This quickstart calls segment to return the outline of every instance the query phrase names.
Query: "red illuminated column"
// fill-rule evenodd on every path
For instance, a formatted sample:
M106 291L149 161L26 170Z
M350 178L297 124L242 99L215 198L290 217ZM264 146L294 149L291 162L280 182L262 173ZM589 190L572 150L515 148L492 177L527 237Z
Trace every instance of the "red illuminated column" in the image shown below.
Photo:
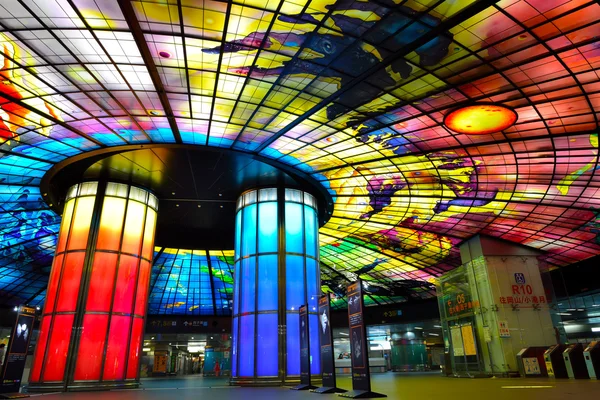
M55 255L48 284L47 295L31 372L29 390L39 391L84 389L137 386L139 381L139 358L145 321L158 202L154 195L143 189L119 183L87 182L71 187L68 191Z

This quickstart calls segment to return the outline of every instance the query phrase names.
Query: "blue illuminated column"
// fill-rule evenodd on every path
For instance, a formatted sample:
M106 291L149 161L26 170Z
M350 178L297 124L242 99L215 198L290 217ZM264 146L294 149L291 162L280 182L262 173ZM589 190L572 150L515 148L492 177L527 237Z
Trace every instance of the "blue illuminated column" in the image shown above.
M320 278L318 238L317 203L313 196L300 190L284 188L266 188L244 192L237 201L236 216L232 359L232 382L243 384L279 384L298 381L300 373L299 307L308 302L310 315L311 374L320 375L320 354L318 330L318 298L320 294Z

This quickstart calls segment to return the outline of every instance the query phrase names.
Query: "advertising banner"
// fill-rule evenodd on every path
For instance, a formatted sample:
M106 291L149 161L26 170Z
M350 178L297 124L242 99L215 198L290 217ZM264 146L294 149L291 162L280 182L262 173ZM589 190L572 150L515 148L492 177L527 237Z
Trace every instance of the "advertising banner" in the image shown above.
M301 371L300 375L301 379L301 384L306 385L310 385L311 380L310 367L310 354L309 341L308 318L308 308L305 304L299 308L300 322L300 349L301 353L300 355Z
M322 374L322 387L314 390L314 392L321 393L341 393L347 390L336 388L335 361L333 351L333 335L331 327L330 298L329 293L320 297L318 303L318 315L319 327L318 327L320 342L321 368Z
M2 378L0 386L0 393L18 393L20 388L23 373L34 324L36 311L35 308L24 306L19 306L18 313L15 326L11 335L2 371Z
M310 360L309 328L308 305L302 305L299 310L300 345L300 384L291 388L293 390L306 390L315 389L316 387L311 385Z
M364 322L364 303L362 289L362 282L359 278L355 283L351 284L347 288L348 315L349 321L349 334L351 349L352 382L353 390L349 392L340 394L340 396L353 398L370 397L387 397L384 395L371 392L371 387L368 354L368 344L366 336L366 328Z

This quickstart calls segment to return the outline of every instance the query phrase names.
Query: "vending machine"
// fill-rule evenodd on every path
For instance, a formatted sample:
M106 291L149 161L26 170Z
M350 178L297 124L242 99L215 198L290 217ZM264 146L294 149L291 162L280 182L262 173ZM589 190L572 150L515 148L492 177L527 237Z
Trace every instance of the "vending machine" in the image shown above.
M584 351L584 346L580 343L570 345L565 349L563 353L563 357L565 364L568 376L571 379L589 379L589 377L583 353Z
M544 358L547 369L548 375L551 378L568 378L568 374L566 368L564 359L562 355L567 346L563 344L559 344L550 347L544 354Z
M590 379L600 379L600 341L595 341L590 343L583 353L587 368Z

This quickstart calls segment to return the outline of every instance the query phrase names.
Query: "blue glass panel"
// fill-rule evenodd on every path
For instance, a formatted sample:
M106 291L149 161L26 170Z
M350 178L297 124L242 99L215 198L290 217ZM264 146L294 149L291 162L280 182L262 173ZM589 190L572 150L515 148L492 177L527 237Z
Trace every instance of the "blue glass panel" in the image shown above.
M259 203L259 236L258 240L259 246L259 253L272 252L276 252L278 245L278 238L277 233L278 229L277 206L276 202Z
M259 278L258 281L258 311L274 311L278 309L278 274L277 255L266 255L258 257Z
M286 252L300 253L304 253L303 244L303 234L302 205L294 203L285 203L285 219L286 241Z
M256 277L256 257L251 257L246 259L242 259L241 282L241 313L250 312L255 312Z
M300 256L288 256L286 258L286 309L289 310L293 309L298 310L301 305L305 304L305 299L304 276L303 272L304 264L304 257Z
M256 214L257 210L257 204L252 204L243 208L243 224L242 228L243 232L242 251L241 256L244 256L252 254L256 254L256 233L257 225L256 227L257 218Z
M316 260L311 258L306 258L306 268L307 290L309 309L311 311L316 311L318 304L318 299L321 293L320 288L319 276L318 272L319 272L318 264Z
M233 314L235 315L239 313L239 305L240 301L239 297L240 273L241 264L241 260L239 260L235 262L234 273L235 278L234 279L234 293L233 297L234 305Z
M238 318L233 318L232 331L232 365L232 376L237 376L237 354L238 332Z
M277 314L258 314L257 339L257 376L278 376L278 326Z
M295 313L290 313L286 315L287 333L286 340L287 362L287 375L300 375L300 353L299 330L299 314Z
M239 210L236 215L235 227L235 231L234 252L235 250L234 257L236 261L240 256L240 252L241 248L240 249L241 235L241 218L243 210Z
M245 377L254 376L254 351L255 329L255 315L249 315L240 317L240 328L239 347L240 351L239 356L239 376Z
M321 370L320 354L319 331L319 324L318 315L314 315L310 314L309 317L309 329L310 351L310 366L311 374L320 374Z
M314 209L310 207L305 205L304 207L305 225L305 232L306 254L310 256L317 257L317 244L318 230L317 217L316 213Z

